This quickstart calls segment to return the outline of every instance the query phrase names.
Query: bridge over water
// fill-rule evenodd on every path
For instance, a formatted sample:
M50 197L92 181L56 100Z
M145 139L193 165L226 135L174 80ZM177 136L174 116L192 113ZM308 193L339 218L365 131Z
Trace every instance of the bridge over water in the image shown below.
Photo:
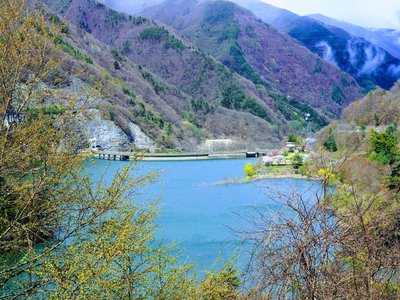
M156 161L168 161L197 160L224 159L238 159L253 158L257 158L261 156L268 151L258 151L252 152L248 151L238 152L204 153L144 153L126 152L104 151L94 153L94 156L99 159L108 160L113 160L126 161L133 160Z

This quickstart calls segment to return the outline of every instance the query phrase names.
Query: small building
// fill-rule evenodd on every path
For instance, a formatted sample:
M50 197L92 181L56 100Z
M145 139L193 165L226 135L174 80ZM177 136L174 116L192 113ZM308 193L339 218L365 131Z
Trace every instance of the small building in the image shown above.
M277 165L285 165L287 164L286 159L286 157L282 155L277 155L275 156L266 156L262 157L262 163L268 166Z
M265 156L261 158L263 159L262 160L263 164L268 165L272 165L274 161L273 157L269 156Z

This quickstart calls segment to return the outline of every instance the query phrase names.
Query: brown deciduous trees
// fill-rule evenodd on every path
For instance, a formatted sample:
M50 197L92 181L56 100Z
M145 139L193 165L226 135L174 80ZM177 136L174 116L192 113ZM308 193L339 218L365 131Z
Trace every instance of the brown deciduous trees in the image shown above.
M175 258L170 256L168 251L155 245L153 227L155 208L136 206L133 191L153 177L133 178L130 165L116 175L111 184L94 183L82 172L84 156L78 153L80 140L73 130L76 120L74 110L69 108L49 109L46 97L49 91L44 83L55 65L53 57L59 57L51 41L52 30L40 14L28 9L23 0L0 1L0 299L27 299L31 298L60 299L221 299L226 295L236 296L239 283L235 273L209 275L202 286L197 284L187 265L178 265Z
M368 153L360 151L371 137L367 135L359 141L359 147L342 145L340 155L322 151L315 157L310 167L310 174L315 177L320 177L322 186L320 195L306 200L301 194L281 199L285 212L273 217L269 214L261 213L257 227L261 230L250 235L256 246L250 272L257 285L258 294L276 299L398 299L400 295L400 258L399 217L400 205L398 196L387 183L388 168L370 160Z

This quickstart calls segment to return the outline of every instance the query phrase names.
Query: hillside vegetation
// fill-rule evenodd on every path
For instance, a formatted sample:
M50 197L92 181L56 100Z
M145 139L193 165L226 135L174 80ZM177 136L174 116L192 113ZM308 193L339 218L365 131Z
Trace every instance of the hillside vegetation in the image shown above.
M164 122L172 124L161 128L162 140L149 130L149 126L137 125L160 147L178 148L188 150L196 150L201 143L210 138L230 138L240 143L253 145L254 148L269 148L281 142L282 137L292 132L303 132L311 129L316 130L327 124L328 120L337 116L343 106L360 96L360 89L354 80L323 62L303 48L257 20L250 14L237 7L223 2L214 4L222 7L208 7L209 4L200 7L201 17L196 19L195 10L188 20L194 24L186 26L193 31L184 32L179 30L183 37L164 25L146 18L118 13L92 0L74 0L67 3L60 1L43 1L77 30L75 41L88 52L93 54L92 61L99 61L89 44L78 40L84 36L96 39L95 43L111 49L113 57L103 67L113 76L125 81L128 87L157 113ZM256 38L250 38L259 45L253 49L266 49L270 51L251 55L249 37L253 36L250 31L250 27L257 31ZM137 85L145 79L155 93L146 92ZM179 2L169 6L165 13L173 13ZM262 57L271 58L260 65L255 64ZM261 43L266 40L274 41L270 48ZM321 74L315 73L313 65L320 66ZM139 76L132 76L129 66L135 69ZM185 1L184 6L193 9L191 1ZM114 115L126 119L120 111ZM202 28L197 34L195 28ZM279 56L282 51L288 52ZM291 51L298 54L292 56ZM208 36L205 30L210 31Z
M255 232L246 231L243 246L254 245L252 259L243 275L229 262L218 271L199 276L191 265L179 263L169 247L158 242L155 237L157 205L137 199L138 195L152 197L138 188L155 179L155 174L141 175L132 172L134 165L127 164L115 177L93 182L87 174L87 157L80 151L85 140L79 127L88 112L94 110L107 112L100 107L119 105L121 113L109 110L110 118L115 120L129 110L143 125L177 138L182 128L165 120L140 96L173 92L172 85L145 68L131 63L113 49L95 41L87 31L76 30L45 10L34 10L22 0L0 2L0 161L0 299L185 299L189 300L266 299L398 299L400 295L400 132L398 128L400 89L374 92L347 108L342 119L329 125L319 133L313 157L303 168L322 188L311 202L308 194L288 193L279 197L280 213L271 218L265 208L257 209L251 220ZM140 39L162 39L177 51L182 51L181 44L162 29L145 31ZM239 114L234 106L247 102L243 91L231 90L235 102L225 100L233 109L224 108L224 112ZM191 99L189 103L196 110L212 111L211 103ZM139 76L129 86L122 76ZM246 166L248 176L254 176L254 168ZM177 97L191 97L185 93L175 93ZM113 72L106 73L105 66L114 68ZM290 136L291 142L300 141L294 136ZM242 119L235 119L240 129ZM125 67L129 72L117 73Z
M284 299L288 297L296 299L397 299L400 294L400 241L399 237L400 187L400 132L397 128L400 96L398 86L391 91L378 91L354 103L345 111L342 119L331 124L319 134L312 157L303 167L307 174L321 182L322 190L315 203L309 203L303 193L280 197L287 211L272 219L268 213L260 213L259 219L254 221L261 230L256 237L257 245L255 259L252 265L252 278L259 283L258 298L268 294L272 299Z
M367 92L378 86L385 89L390 89L400 77L399 69L400 61L398 54L398 46L396 42L398 34L395 30L384 29L380 30L359 27L319 15L301 16L258 0L233 0L237 3L250 10L258 17L268 24L287 34L329 63L354 77L357 81Z
M361 95L358 85L351 77L326 63L299 45L295 41L262 22L248 11L231 2L223 1L189 1L169 0L163 4L147 9L143 13L155 19L172 26L190 40L202 50L215 57L225 65L266 91L273 99L273 106L288 119L295 119L294 115L304 113L306 108L324 117L332 117L339 114L341 107L353 101Z

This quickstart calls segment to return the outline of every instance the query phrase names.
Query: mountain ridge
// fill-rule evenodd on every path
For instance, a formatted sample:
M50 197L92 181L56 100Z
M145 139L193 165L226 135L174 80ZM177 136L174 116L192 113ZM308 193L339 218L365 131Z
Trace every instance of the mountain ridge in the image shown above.
M103 5L93 1L71 2L73 10L62 8L61 12L67 15L70 13L69 19L78 26L78 31L92 36L97 33L109 47L113 49L115 55L135 64L141 77L150 84L158 98L165 93L165 85L169 85L176 97L169 95L167 101L175 116L170 122L178 125L178 135L173 138L175 147L190 150L195 150L197 146L207 138L233 138L245 143L251 143L260 147L269 147L280 142L280 137L288 130L284 116L274 112L268 102L272 102L269 96L257 90L254 84L227 69L212 58L203 54L198 50L185 43L154 22L140 17L134 17L118 14L111 10L106 9ZM124 42L129 39L121 38L116 44L119 21L133 30L133 34L129 40L134 42L135 50L132 61L124 51ZM183 72L179 67L177 77L170 76L175 70L174 64L182 63L170 52L179 53L181 58L197 63L193 65L188 64ZM240 104L233 107L226 107L219 105L227 93L231 93ZM97 20L90 19L85 10L97 13L93 8L107 13ZM144 102L148 102L152 99L145 90L141 95ZM125 68L124 62L119 62L119 69L112 71L118 73ZM112 30L108 36L103 34L109 30L108 25ZM180 76L186 76L185 81L178 80ZM52 9L58 4L51 0ZM166 68L157 68L159 64L164 64ZM192 73L201 75L197 80ZM150 62L151 58L157 58L156 62ZM124 29L123 34L131 34ZM156 111L162 111L161 107L157 107ZM202 78L203 74L210 78ZM74 22L73 16L78 16ZM266 134L260 135L260 130ZM171 64L173 69L168 70ZM143 53L150 50L149 54Z
M319 14L314 14L307 16L317 20L329 25L341 28L346 31L355 36L361 37L378 46L384 49L388 52L395 57L400 59L400 30L393 29L387 28L366 28L343 21L338 20Z
M337 66L346 73L351 74L366 91L373 89L375 85L379 86L386 89L390 89L400 77L400 60L379 46L372 43L366 39L361 35L353 35L345 30L345 28L334 26L336 24L326 24L320 20L316 20L308 16L300 16L286 10L275 7L258 0L232 0L238 3L249 9L265 22L296 39L300 43L329 62ZM398 48L400 51L400 43Z
M280 33L259 20L250 12L228 1L168 1L158 6L153 7L141 13L173 27L205 52L214 56L233 70L257 84L269 85L285 94L309 104L314 107L321 107L322 104L338 112L338 103L334 103L328 95L320 95L335 84L343 95L343 102L352 101L348 98L355 98L360 95L355 93L349 97L348 91L357 86L350 76L325 63L288 37ZM315 65L319 65L321 74L314 73Z

